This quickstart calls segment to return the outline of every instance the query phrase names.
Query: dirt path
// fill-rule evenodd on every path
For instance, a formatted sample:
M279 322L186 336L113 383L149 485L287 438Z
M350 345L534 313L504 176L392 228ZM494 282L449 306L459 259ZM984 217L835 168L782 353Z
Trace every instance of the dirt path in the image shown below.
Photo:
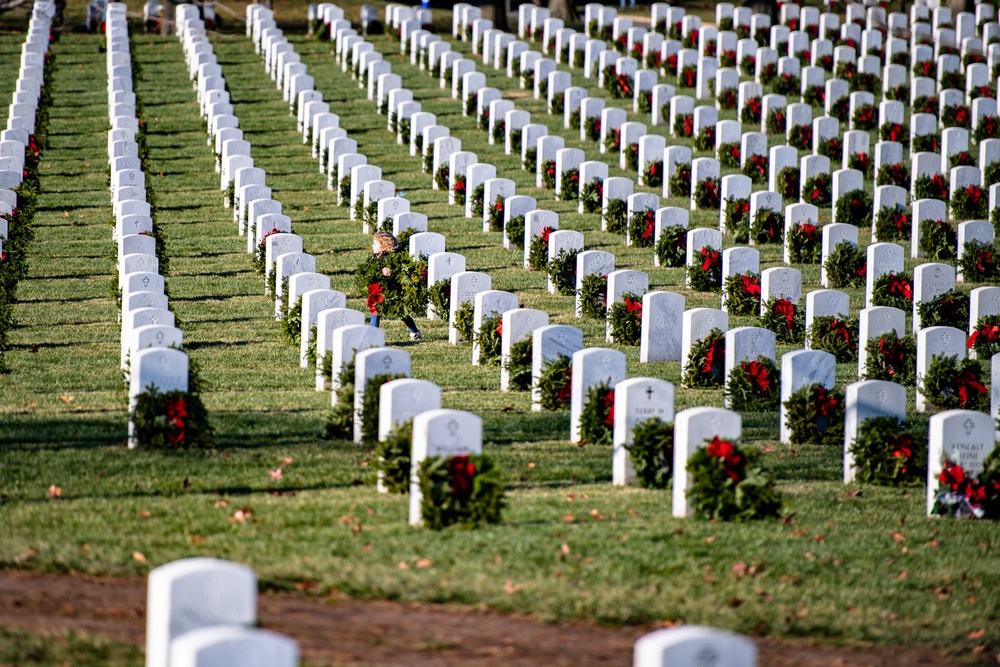
M259 615L262 626L294 637L302 647L304 661L315 664L417 667L427 666L498 667L558 666L574 667L631 665L633 641L653 628L606 628L581 624L549 625L521 617L442 606L374 601L320 600L297 596L265 594L259 598ZM145 630L146 582L142 578L119 579L0 571L0 627L39 634L69 630L142 646ZM805 643L764 639L759 641L761 665L772 667L947 667L960 664L937 651L906 647L866 651L810 646Z

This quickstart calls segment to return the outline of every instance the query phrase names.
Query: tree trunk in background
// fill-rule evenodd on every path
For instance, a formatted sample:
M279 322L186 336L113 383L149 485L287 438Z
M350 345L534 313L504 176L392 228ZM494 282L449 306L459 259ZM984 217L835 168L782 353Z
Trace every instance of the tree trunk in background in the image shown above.
M551 17L561 19L567 22L573 21L577 21L579 17L571 0L550 0L548 5Z
M176 5L179 4L174 0L163 0L163 16L160 30L162 35L170 35L174 33L174 23Z
M507 0L493 0L480 6L483 11L483 18L490 19L493 23L493 28L503 31L509 31L509 25L507 19Z

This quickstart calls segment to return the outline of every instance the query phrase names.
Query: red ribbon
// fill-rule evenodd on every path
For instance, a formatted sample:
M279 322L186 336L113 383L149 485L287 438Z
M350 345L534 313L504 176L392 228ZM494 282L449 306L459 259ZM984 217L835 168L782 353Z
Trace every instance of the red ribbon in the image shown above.
M794 319L796 312L796 307L792 302L786 299L779 299L774 303L773 312L777 315L785 318L787 328L790 332L793 326ZM758 288L758 294L760 293L759 286Z
M723 460L727 475L735 482L739 482L739 476L735 469L742 461L742 457L736 450L735 446L730 442L721 440L717 435L707 447L707 453L711 456L719 458Z
M973 391L980 394L986 393L988 389L980 382L976 373L971 370L966 370L956 379L957 385L957 393L960 399L963 408L971 397Z
M746 275L742 275L741 278L743 291L751 295L759 298L761 294L761 288L759 279Z
M747 373L758 395L762 396L768 392L770 387L771 382L767 368L757 360L749 362L742 362L741 365L742 370Z
M991 343L1000 341L1000 325L989 325L987 324L975 330L969 338L966 346L970 349L974 347L976 340L981 336Z
M378 284L374 283L368 285L368 289L369 293L367 299L367 306L371 314L377 314L377 304L384 302L383 287Z
M612 428L614 424L614 414L615 393L613 389L605 396L604 404L607 409L607 414L604 421L605 425Z
M471 491L474 477L476 473L475 463L471 463L469 455L457 455L450 458L447 465L449 476L449 480L452 491L455 495L464 495Z
M719 253L708 248L707 246L701 249L701 254L704 259L701 269L702 271L706 271L719 262Z
M167 416L167 424L172 430L167 432L165 436L169 444L174 445L178 445L184 440L185 434L185 423L183 418L187 417L188 413L186 407L186 402L181 398L176 398L167 401L165 405Z

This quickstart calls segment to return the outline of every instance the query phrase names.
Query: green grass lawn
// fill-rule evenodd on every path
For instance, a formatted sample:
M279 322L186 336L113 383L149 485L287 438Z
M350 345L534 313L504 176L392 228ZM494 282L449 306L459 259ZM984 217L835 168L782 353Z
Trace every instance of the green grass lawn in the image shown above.
M836 643L931 644L966 651L975 645L1000 646L998 539L995 525L926 520L924 488L903 490L841 485L841 449L779 444L777 413L744 414L744 441L768 449L763 459L789 501L786 520L734 525L671 519L669 493L611 487L611 448L568 444L569 413L531 413L528 395L499 393L499 368L470 366L471 348L449 346L446 323L420 321L426 342L410 346L400 323L387 323L387 342L413 353L413 375L442 385L444 407L470 409L484 418L484 450L500 463L511 490L503 524L476 531L421 532L406 525L408 497L377 495L368 451L355 444L318 438L330 394L312 391L313 372L298 367L298 351L283 342L268 299L223 200L178 41L136 34L134 56L144 69L135 91L146 107L154 188L168 240L171 305L210 386L205 398L217 435L217 451L179 454L125 450L126 410L118 365L119 331L109 285L115 266L106 175L106 70L98 36L66 35L53 48L58 64L30 277L21 287L10 373L0 381L0 567L131 575L184 556L208 555L240 561L257 570L264 590L293 590L304 581L316 595L335 590L358 597L457 603L534 614L547 620L582 619L611 624L683 619L763 636L808 637ZM253 156L322 271L362 309L351 275L371 244L337 204L250 42L240 35L215 38L215 48ZM385 130L385 121L321 43L294 36L295 47L358 147L448 239L448 250L465 254L469 269L489 272L495 288L516 292L524 306L548 311L551 322L582 327L587 346L604 346L603 323L575 319L572 298L547 294L544 275L523 270L519 253L503 250L499 234L484 234L479 220L466 220ZM398 45L383 36L373 40L418 99L471 150L560 217L560 228L584 231L587 248L615 252L618 267L648 271L651 288L683 292L689 307L718 306L718 295L684 292L683 269L653 269L650 250L625 248L621 236L600 232L600 219L533 187L535 179L461 116L461 104L398 55ZM592 159L600 158L595 144L583 144L512 81L482 66L490 82ZM626 348L629 376L651 375L679 383L679 364L638 364L638 348ZM722 404L722 392L682 390L676 408ZM0 35L0 60L17 53L22 35ZM780 248L763 247L760 268L781 265ZM717 214L695 212L691 226L717 226ZM841 364L837 376L842 385L855 380L855 364ZM802 267L806 285L816 288L819 267ZM0 67L0 90L12 90L14 76ZM863 290L850 290L852 313L863 307ZM238 509L253 510L250 521L234 521ZM730 326L753 325L753 318L731 318ZM284 478L273 482L267 471L280 467ZM50 484L61 488L61 499L49 499Z

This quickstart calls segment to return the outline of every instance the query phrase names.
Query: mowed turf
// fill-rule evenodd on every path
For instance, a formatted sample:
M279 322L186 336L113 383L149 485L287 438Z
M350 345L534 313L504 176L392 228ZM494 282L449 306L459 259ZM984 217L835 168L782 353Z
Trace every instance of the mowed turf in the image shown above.
M568 413L531 413L527 394L501 394L498 367L471 367L471 348L448 346L445 323L419 321L427 340L411 346L400 323L387 323L387 342L413 353L413 375L442 385L444 406L472 410L484 417L484 449L501 464L511 489L503 524L476 531L423 532L406 526L408 497L377 495L368 451L351 443L321 441L318 436L331 395L312 391L313 371L298 368L298 351L282 341L272 309L223 199L177 40L136 34L134 55L144 71L136 86L149 130L152 182L168 242L171 302L191 355L202 363L219 449L208 453L157 453L125 450L125 397L118 368L119 329L108 285L115 269L106 174L106 69L99 36L65 35L58 44L50 149L45 155L31 277L22 285L11 373L0 378L0 566L112 574L137 573L185 555L208 555L237 560L255 568L265 589L344 593L360 597L463 603L560 619L629 623L682 619L754 634L805 636L833 642L919 643L953 647L956 652L1000 644L996 529L992 524L925 520L923 491L841 485L841 449L779 444L776 414L744 414L744 442L767 449L763 459L789 501L786 520L734 525L670 519L670 493L610 487L611 448L568 444ZM371 244L335 200L249 39L239 35L213 40L252 154L322 272L350 296L349 307L364 307L351 276ZM448 241L448 249L466 255L469 269L489 272L495 289L515 291L523 305L549 311L551 322L581 326L587 346L604 346L603 323L575 319L571 297L547 295L544 276L523 270L519 253L503 250L499 234L484 234L479 220L466 220L385 130L385 119L329 53L328 44L292 36L317 85L363 151ZM600 232L599 219L534 188L534 178L461 115L461 103L401 57L395 41L372 38L419 101L484 161L561 216L560 227L585 232L587 248L614 251L618 267L648 271L652 288L683 292L689 307L718 305L718 296L683 291L683 269L653 269L650 250L626 249L620 236ZM583 144L513 81L480 67L519 106L598 160L596 145ZM679 364L638 364L638 348L627 348L629 376L651 375L679 383ZM677 408L722 404L722 391L678 391ZM762 248L762 268L781 265L780 248ZM23 35L0 37L0 54L15 54ZM691 226L716 226L717 215L697 211ZM818 285L818 267L802 267L806 285ZM854 380L855 367L838 366L841 383ZM863 293L851 289L852 313L863 306ZM751 318L732 318L731 327L755 323ZM574 72L574 83L593 84Z

